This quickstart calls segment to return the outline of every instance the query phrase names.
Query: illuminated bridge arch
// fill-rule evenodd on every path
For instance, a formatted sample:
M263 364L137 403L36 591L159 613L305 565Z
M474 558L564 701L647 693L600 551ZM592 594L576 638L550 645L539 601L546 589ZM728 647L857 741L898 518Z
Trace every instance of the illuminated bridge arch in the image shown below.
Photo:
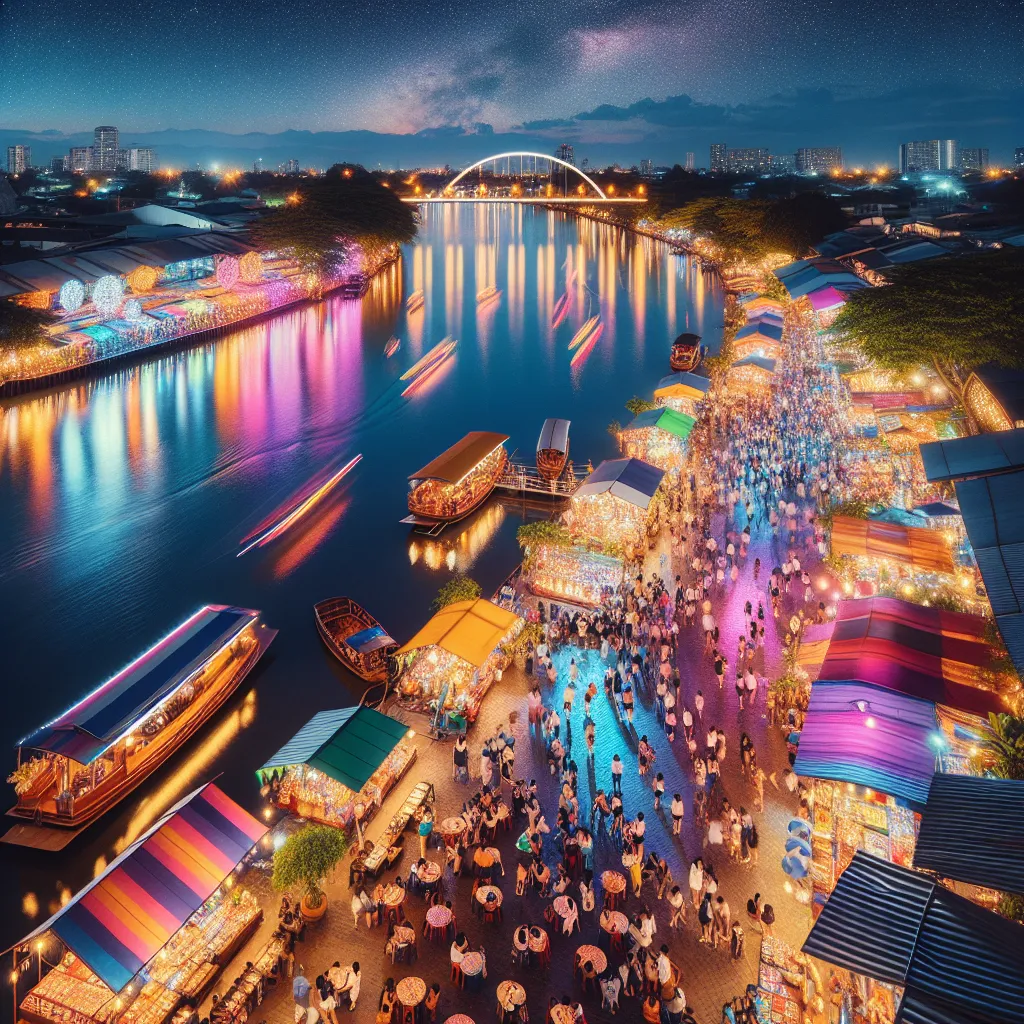
M445 192L451 191L461 179L471 172L491 162L517 157L521 158L528 157L549 161L553 164L557 164L576 174L595 190L598 196L602 199L608 198L598 184L584 172L572 164L555 156L529 151L513 151L493 155L477 161L459 172L445 187Z

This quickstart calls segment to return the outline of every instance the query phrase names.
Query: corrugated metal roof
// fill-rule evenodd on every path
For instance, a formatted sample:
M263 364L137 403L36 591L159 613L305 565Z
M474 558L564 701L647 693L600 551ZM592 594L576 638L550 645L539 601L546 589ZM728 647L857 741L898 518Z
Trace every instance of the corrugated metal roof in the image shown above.
M914 865L960 881L1024 895L1024 785L1024 781L937 774L933 778L922 820L914 855Z
M665 475L664 470L638 459L630 459L605 460L586 479L576 491L575 497L586 497L609 492L617 497L646 510Z
M948 481L1024 468L1024 427L1013 430L984 434L944 441L930 442L920 446L926 477L931 482Z
M305 725L279 750L261 766L257 773L305 763L355 714L356 707L334 710L326 710L319 712Z

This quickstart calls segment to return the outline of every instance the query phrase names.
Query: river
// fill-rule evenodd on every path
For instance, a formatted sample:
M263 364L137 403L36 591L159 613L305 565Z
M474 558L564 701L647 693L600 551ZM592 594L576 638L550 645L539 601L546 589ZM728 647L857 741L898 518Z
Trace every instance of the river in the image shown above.
M716 350L723 322L723 296L716 282L660 243L568 215L521 207L453 205L428 207L417 239L359 302L335 298L288 312L208 344L185 349L68 388L12 401L0 408L0 607L4 712L0 719L0 749L13 769L17 741L101 683L203 603L229 603L260 609L280 635L229 705L173 760L59 855L1 846L0 949L29 931L190 789L216 776L229 794L254 811L260 804L254 770L318 710L357 703L364 686L333 660L316 634L311 605L326 597L347 594L364 604L401 642L429 618L431 598L454 569L471 573L489 594L517 564L520 508L496 500L434 541L413 536L398 522L406 513L407 476L472 429L509 433L509 447L531 462L541 422L549 415L572 419L571 454L577 465L617 455L607 425L631 418L622 404L669 372L668 349L677 332L694 331ZM273 545L236 558L240 538L324 466L358 454L364 458L329 501ZM399 374L447 334L460 340L455 357L418 394L402 399ZM570 370L567 343L581 322L600 312L606 331L582 366ZM569 317L553 331L552 308L574 274ZM404 299L422 289L426 302L420 311L407 315ZM501 290L500 300L479 306L476 292L491 285ZM401 338L401 349L390 361L382 353L391 334Z

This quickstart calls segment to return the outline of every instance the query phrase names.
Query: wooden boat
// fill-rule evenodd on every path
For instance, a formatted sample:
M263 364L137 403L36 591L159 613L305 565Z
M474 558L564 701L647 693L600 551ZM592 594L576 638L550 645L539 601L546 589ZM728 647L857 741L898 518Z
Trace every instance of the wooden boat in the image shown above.
M242 547L235 557L240 557L252 549L269 543L277 538L313 509L363 458L359 453L339 470L331 474L325 479L317 478L301 492L293 497L259 526L242 540Z
M348 597L326 599L313 606L318 631L331 653L356 675L369 682L383 682L387 677L389 655L398 645L373 616L357 603Z
M14 827L3 839L23 845L58 849L130 793L192 737L234 693L277 634L261 624L258 610L207 604L150 649L64 713L22 740L18 746L18 767L13 777L18 803L7 813L34 825ZM49 833L53 828L69 831L56 840Z
M402 521L419 527L459 521L469 515L487 499L507 466L508 458L504 445L509 437L498 433L477 431L468 434L445 452L409 477L411 490L407 500L411 515Z
M443 352L416 375L412 381L406 386L402 393L403 397L412 393L420 387L436 373L441 369L451 355L457 344L454 340L447 343Z
M389 340L385 347L384 352L386 358L390 358L399 350L401 343L400 339L393 335Z
M548 418L543 424L536 447L536 463L538 471L546 480L555 480L562 474L568 458L570 420Z
M692 371L700 363L703 353L700 336L692 333L681 333L673 343L670 355L670 366L673 371Z
M583 362L591 352L602 335L604 330L604 324L599 324L592 332L583 344L577 350L570 361L570 366L575 367Z
M586 340L589 335L596 327L600 320L600 315L589 318L580 328L569 343L568 348L571 351L576 348Z
M454 340L448 335L401 375L400 380L407 380L414 377L429 366L433 362L447 354L456 346Z

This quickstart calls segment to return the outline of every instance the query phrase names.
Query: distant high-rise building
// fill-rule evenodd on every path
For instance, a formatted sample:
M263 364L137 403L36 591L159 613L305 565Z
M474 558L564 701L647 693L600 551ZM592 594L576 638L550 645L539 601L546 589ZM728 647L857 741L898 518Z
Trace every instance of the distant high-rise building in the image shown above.
M842 151L840 147L811 147L797 149L795 156L795 165L797 173L806 174L828 174L835 170L841 170L843 166Z
M710 170L713 172L723 172L727 170L728 152L727 144L723 143L716 143L710 145Z
M84 172L91 169L93 160L92 147L71 147L68 161L70 170L80 172Z
M119 133L117 128L113 126L99 126L94 129L93 157L91 169L98 171L116 171L119 147Z
M949 171L959 169L958 154L958 145L956 140L921 140L901 144L899 154L900 172L926 172Z
M298 174L300 170L298 159L293 158L286 161L284 170L286 174Z
M126 170L150 173L156 168L156 158L155 151L148 147L132 147L120 152L124 154L123 161L120 165Z
M581 162L580 169L584 171L588 171L590 167L590 162L588 157L584 157Z
M49 169L51 173L59 173L67 171L69 168L69 159L66 155L62 157L55 157L50 160L49 165Z
M796 173L796 159L794 154L771 154L770 159L770 168L772 174L784 175Z
M639 166L639 172L642 177L653 177L653 162L649 159L641 159Z
M685 169L692 172L695 168L695 152L687 152L685 160Z
M771 166L771 158L769 150L765 148L740 148L727 150L726 168L730 173L753 174L764 174L769 173Z
M963 148L959 150L959 169L962 171L983 171L988 169L989 165L989 150L986 148Z
M31 165L31 147L19 144L7 147L7 174L20 174L26 171Z
M1024 166L1024 148L1016 148L1014 152L1014 164L1016 167L1020 167Z
M574 154L574 150L572 145L562 142L555 153L555 157L571 165L575 166Z

